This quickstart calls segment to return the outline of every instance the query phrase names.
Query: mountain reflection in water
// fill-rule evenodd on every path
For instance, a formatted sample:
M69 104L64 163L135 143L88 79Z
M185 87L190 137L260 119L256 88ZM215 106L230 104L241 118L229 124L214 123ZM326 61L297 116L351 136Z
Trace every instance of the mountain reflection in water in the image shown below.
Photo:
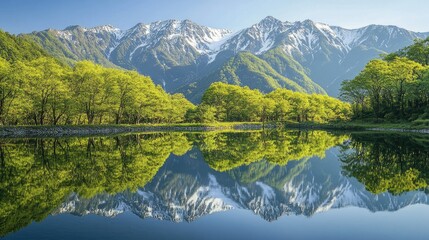
M426 137L395 134L333 133L322 131L273 131L269 132L159 133L106 137L50 139L1 139L0 147L0 237L21 229L34 221L43 221L47 216L65 213L80 215L94 214L110 217L129 211L142 218L153 218L175 222L192 221L209 214L232 209L243 209L251 211L268 221L273 221L284 215L299 215L310 216L330 209L354 206L374 211L394 211L409 205L419 203L428 204L426 191L429 178L429 141Z

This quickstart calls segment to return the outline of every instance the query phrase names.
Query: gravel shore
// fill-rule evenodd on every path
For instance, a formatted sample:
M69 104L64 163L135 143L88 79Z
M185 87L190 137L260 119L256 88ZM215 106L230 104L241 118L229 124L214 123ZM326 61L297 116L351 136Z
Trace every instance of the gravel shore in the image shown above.
M96 126L50 126L42 127L44 126L0 127L0 138L22 138L45 137L62 137L81 136L104 135L128 133L147 132L151 132L186 131L190 132L222 130L230 129L241 130L255 130L262 129L262 124L238 124L231 126L119 126L102 126L104 125ZM269 125L264 127L273 127Z

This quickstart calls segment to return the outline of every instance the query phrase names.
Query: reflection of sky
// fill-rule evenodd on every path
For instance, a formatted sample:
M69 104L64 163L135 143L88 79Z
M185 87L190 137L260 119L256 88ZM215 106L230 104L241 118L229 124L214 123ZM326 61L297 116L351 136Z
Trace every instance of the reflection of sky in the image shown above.
M299 215L283 216L271 222L266 221L260 216L248 210L230 210L199 217L194 221L177 223L149 218L143 219L128 211L111 218L93 215L79 217L68 214L64 214L48 217L40 223L35 223L12 234L5 239L61 239L68 240L101 239L105 240L116 239L228 239L357 239L426 239L426 226L429 221L429 206L420 204L405 207L394 212L379 212L373 213L366 209L354 207L334 208L328 211L317 213L309 217ZM338 149L334 148L327 151L326 159L312 158L313 168L322 168L331 172L339 172L339 163L335 157L338 153Z
M407 206L394 212L379 212L373 213L365 208L349 207L341 207L355 204L346 201L339 205L332 208L325 212L315 213L311 217L299 216L283 216L271 222L266 221L263 217L253 213L251 209L239 210L233 210L209 215L197 212L195 221L189 223L185 222L177 223L152 219L141 219L130 211L140 212L139 201L132 199L126 201L133 210L129 210L113 218L91 215L79 217L68 214L62 214L55 216L50 216L38 223L34 223L11 234L5 239L140 239L387 239L426 239L426 226L429 219L429 206L421 204L406 206L415 202L427 202L426 194L414 195L414 191L389 198L382 198L384 194L378 195L375 199L373 194L360 195L369 201L366 207L378 211L389 208L394 209ZM228 173L218 174L209 167L202 157L201 153L195 149L182 156L171 155L151 182L141 189L162 196L162 186L169 186L170 179L179 179L182 175L192 174L200 176L201 186L208 183L202 180L206 176L212 176L224 181L222 186L231 189L239 183L228 178ZM338 146L327 150L324 158L313 157L305 161L304 170L293 179L299 183L303 180L304 186L310 186L316 189L322 189L319 193L322 201L327 192L335 192L336 187L343 186L341 164L338 160L340 153ZM287 165L282 167L278 166L279 172L269 172L275 175L280 172L287 173L296 166L300 166L301 161L290 161ZM364 186L354 178L349 178L352 188L359 192L366 193ZM167 209L175 198L164 197L164 206L158 202L162 209ZM236 169L238 174L253 169L243 166ZM311 214L314 210L309 203L303 210L308 209L307 214ZM341 203L341 193L331 197ZM166 178L165 172L174 173L171 178ZM259 192L251 191L252 197L257 197ZM301 208L309 200L303 200ZM287 199L276 199L283 203ZM291 211L284 211L294 214L292 208ZM180 190L177 196L182 196ZM254 183L260 188L261 184Z
M367 210L353 207L340 209L334 209L323 213L317 214L310 218L299 216L284 216L273 222L268 222L248 211L242 210L236 210L209 215L190 223L176 223L151 219L141 219L131 213L125 213L113 218L108 218L92 215L81 217L66 215L51 216L41 223L35 223L16 234L5 239L71 239L102 239L106 240L115 239L387 239L427 239L427 222L429 222L429 206L423 205L413 205L394 212L384 212L372 213Z

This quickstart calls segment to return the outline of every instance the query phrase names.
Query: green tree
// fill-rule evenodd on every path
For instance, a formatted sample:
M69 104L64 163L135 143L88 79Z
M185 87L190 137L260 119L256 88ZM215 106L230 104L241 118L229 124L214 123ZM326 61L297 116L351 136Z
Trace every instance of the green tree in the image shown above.
M30 104L29 115L36 125L44 125L49 118L53 124L58 123L59 119L65 114L69 106L68 97L69 97L67 84L62 80L65 78L66 72L65 68L52 58L43 57L29 62L25 70L26 72L25 77L28 77L27 86L24 87L25 94Z
M114 194L125 191L135 192L139 187L144 187L155 175L172 153L178 155L184 154L192 148L192 144L184 134L178 133L170 133L166 134L147 134L97 138L33 139L18 140L14 139L4 139L0 141L0 161L2 165L0 172L2 179L0 185L0 237L23 227L34 221L41 221L55 210L72 194L78 194L80 198L88 199L100 194Z
M413 61L417 62L423 65L428 65L429 63L429 38L425 38L427 39L415 39L413 44L399 51L399 55L402 56L406 57Z
M380 194L387 191L395 194L427 188L429 180L428 169L429 165L427 164L428 156L428 145L427 139L420 139L412 136L393 134L367 134L361 133L351 135L351 141L349 147L343 149L339 159L343 162L343 169L345 174L356 179L365 185L366 189L376 194Z
M74 100L79 108L79 112L83 112L86 116L86 122L89 124L94 124L97 117L102 124L103 115L114 109L114 104L118 97L118 89L114 78L109 77L110 72L105 70L100 66L87 61L79 62L75 65L71 79L71 83ZM81 120L77 121L81 123Z
M22 73L24 66L21 62L16 62L12 64L0 57L0 122L2 125L13 124L17 124L22 117L23 111L23 93L22 89L25 87L26 79Z
M409 86L416 81L419 76L424 68L422 65L406 58L397 58L389 63L390 71L391 76L389 77L393 86L395 93L396 97L396 101L392 99L391 101L397 103L397 107L399 110L400 117L403 118L405 114L405 109L406 95L411 94L407 91L409 91Z

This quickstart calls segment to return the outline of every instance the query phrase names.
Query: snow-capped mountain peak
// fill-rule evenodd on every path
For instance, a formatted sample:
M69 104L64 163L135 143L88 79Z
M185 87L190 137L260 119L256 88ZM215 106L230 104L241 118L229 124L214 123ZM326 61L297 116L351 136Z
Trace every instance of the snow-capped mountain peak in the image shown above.
M96 34L101 34L105 33L112 34L115 36L116 40L120 40L123 36L124 32L122 30L111 25L104 25L95 27L91 28L86 30Z
M363 44L375 44L386 49L391 48L391 42L398 38L410 38L423 37L428 34L414 33L404 29L393 26L371 25L356 29L347 29L313 21L308 19L303 21L289 22L284 22L271 16L267 16L259 22L247 28L234 33L229 30L212 28L196 24L190 20L172 20L158 21L147 24L140 23L127 30L121 30L111 25L106 25L90 28L86 28L79 26L70 26L61 31L57 31L59 37L70 40L71 31L89 32L98 35L108 34L114 36L113 43L105 44L110 48L115 48L126 42L129 61L131 61L135 52L153 48L163 42L169 45L167 51L173 49L184 51L188 51L187 47L194 50L196 54L209 56L210 62L214 60L218 52L228 50L235 52L248 51L258 55L277 47L285 49L287 53L293 56L297 54L302 56L311 55L324 50L321 46L327 47L327 52L337 51L343 56L352 49ZM106 57L115 49L106 50Z
M291 23L287 22L283 22L280 20L271 16L267 16L258 23L252 26L256 26L257 25L261 27L271 28L274 27L281 25L288 25Z
M70 58L74 61L88 59L107 66L118 66L128 69L137 69L140 73L150 76L156 84L162 84L167 91L182 91L193 98L205 89L189 90L187 85L199 82L222 66L226 60L230 59L240 52L246 51L265 61L283 76L299 82L304 73L307 77L326 90L330 95L337 96L343 79L353 79L369 60L379 57L381 53L393 52L413 43L413 39L429 37L429 33L418 33L394 26L371 25L356 29L348 29L308 20L292 22L283 21L269 16L249 27L235 32L229 30L212 28L200 25L189 20L168 20L149 23L140 23L127 30L121 30L110 25L88 28L77 26L71 26L63 30L48 30L69 50L66 55L59 45L56 50L49 45L44 46L47 50L61 58ZM302 69L298 75L285 69L292 64ZM35 32L35 36L43 46L46 35ZM265 54L272 50L272 54L269 62ZM257 87L261 90L266 87L261 85ZM286 61L278 66L279 61ZM308 92L315 91L309 87ZM274 62L272 57L278 58ZM218 65L210 64L214 62Z
M259 54L264 52L272 48L275 44L280 34L286 32L290 26L290 22L282 22L274 17L268 16L262 20L258 23L253 25L249 28L245 29L241 31L236 34L223 44L221 48L223 50L231 50L235 52L246 51L250 51Z
M129 61L132 61L133 57L136 52L141 52L149 48L153 48L162 44L167 52L183 52L184 55L188 54L191 49L195 51L199 54L208 54L215 51L215 43L220 41L226 36L232 32L228 30L211 28L199 25L189 20L185 20L181 21L177 20L168 20L164 21L159 21L148 24L138 24L125 32L125 42L129 42L126 44L134 47L129 53Z
M316 180L312 170L317 171L324 171L314 168L300 174L285 183L283 190L273 188L267 184L259 181L242 185L234 181L221 184L216 179L215 173L202 174L192 182L182 185L172 176L159 177L145 188L141 188L135 193L126 192L115 196L102 194L89 200L82 199L76 194L72 194L67 201L60 206L56 213L71 213L79 215L94 214L109 217L113 217L126 211L130 211L142 218L153 218L175 222L192 221L206 215L234 209L248 209L268 221L272 221L284 215L298 215L311 216L318 213L351 206L367 209L374 212L379 211L394 211L413 204L429 204L429 199L426 193L420 191L404 193L403 195L394 195L387 193L376 195L369 192L356 180L345 178L338 170L337 174L331 175L327 172L323 183Z

